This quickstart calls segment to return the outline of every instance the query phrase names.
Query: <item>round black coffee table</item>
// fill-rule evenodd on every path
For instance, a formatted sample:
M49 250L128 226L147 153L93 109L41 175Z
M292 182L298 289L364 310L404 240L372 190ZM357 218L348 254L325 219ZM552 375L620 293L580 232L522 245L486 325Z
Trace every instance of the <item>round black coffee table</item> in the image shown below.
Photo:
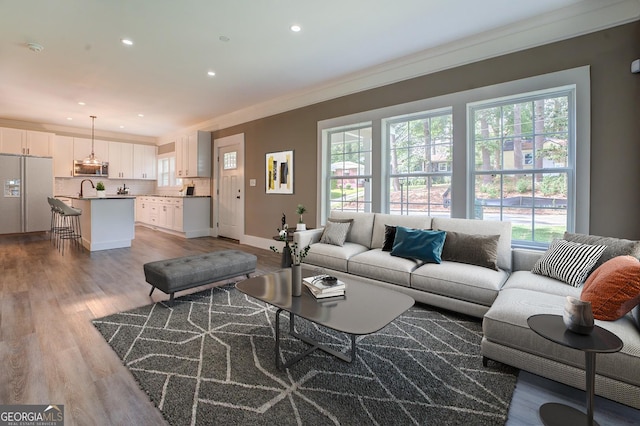
M558 315L541 314L529 317L527 321L530 328L539 335L555 343L585 352L586 387L587 401L587 410L586 414L572 407L557 403L546 403L541 406L539 412L541 419L545 426L558 425L576 425L580 424L597 425L593 420L595 377L595 361L597 353L615 353L622 349L623 343L616 335L601 327L595 326L591 334L587 335L578 334L568 330L564 324L562 316Z

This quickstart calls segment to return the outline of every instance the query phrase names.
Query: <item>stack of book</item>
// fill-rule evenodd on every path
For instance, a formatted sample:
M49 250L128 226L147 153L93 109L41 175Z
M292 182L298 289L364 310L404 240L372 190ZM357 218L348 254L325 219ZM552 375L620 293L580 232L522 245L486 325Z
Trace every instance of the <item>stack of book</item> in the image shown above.
M303 283L316 298L326 298L331 297L344 296L346 287L345 283L333 277L326 275L316 275L318 276L307 277L303 279Z

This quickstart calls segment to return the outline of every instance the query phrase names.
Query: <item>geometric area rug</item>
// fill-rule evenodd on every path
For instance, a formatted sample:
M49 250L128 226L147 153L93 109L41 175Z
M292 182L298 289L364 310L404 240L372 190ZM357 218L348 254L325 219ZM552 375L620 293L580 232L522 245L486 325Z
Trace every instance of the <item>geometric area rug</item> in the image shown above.
M275 367L275 308L243 294L231 284L177 298L172 308L162 302L97 319L92 322L171 425L501 425L505 423L516 380L517 370L497 363L483 368L480 354L481 322L477 319L437 310L417 304L377 333L357 337L357 358L350 364L317 350L283 372ZM350 344L348 336L296 318L296 328L337 350L347 350ZM286 361L306 349L306 344L288 335L288 315L281 315L281 357Z

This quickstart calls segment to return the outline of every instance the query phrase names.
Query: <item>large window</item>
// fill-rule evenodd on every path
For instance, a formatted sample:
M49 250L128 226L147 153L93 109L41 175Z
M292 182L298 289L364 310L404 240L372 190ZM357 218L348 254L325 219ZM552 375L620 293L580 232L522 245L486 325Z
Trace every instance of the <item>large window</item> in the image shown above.
M522 247L543 247L566 231L589 234L590 181L590 67L580 67L527 78L329 119L318 123L319 163L318 191L321 205L317 222L323 225L332 210L368 211L393 214L511 221L513 246Z
M452 167L452 113L448 110L444 112L424 113L385 120L387 138L389 169L388 195L385 200L388 211L393 214L407 215L412 214L422 214L432 216L449 216Z
M513 240L547 244L555 238L561 238L568 225L567 209L573 197L572 187L574 162L570 156L575 150L575 139L572 127L574 113L573 90L564 91L523 95L515 98L477 103L470 107L471 147L474 163L470 173L473 184L472 192L475 218L512 221Z
M329 144L330 169L329 180L329 197L331 210L371 212L371 185L372 173L371 169L372 159L371 126L364 125L341 129L334 129L328 132Z
M158 156L158 163L157 186L166 188L171 187L177 187L182 185L182 179L176 178L175 165L175 156L172 155Z

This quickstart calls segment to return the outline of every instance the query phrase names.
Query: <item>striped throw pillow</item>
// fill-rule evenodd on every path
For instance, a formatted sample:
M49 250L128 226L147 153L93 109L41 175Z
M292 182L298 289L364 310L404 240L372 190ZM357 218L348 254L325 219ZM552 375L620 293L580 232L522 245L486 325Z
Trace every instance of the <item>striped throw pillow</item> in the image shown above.
M591 269L600 257L607 247L603 245L592 245L576 243L564 240L558 239L553 241L544 255L535 264L531 272L536 274L550 277L567 283L575 287L580 287L586 279Z

